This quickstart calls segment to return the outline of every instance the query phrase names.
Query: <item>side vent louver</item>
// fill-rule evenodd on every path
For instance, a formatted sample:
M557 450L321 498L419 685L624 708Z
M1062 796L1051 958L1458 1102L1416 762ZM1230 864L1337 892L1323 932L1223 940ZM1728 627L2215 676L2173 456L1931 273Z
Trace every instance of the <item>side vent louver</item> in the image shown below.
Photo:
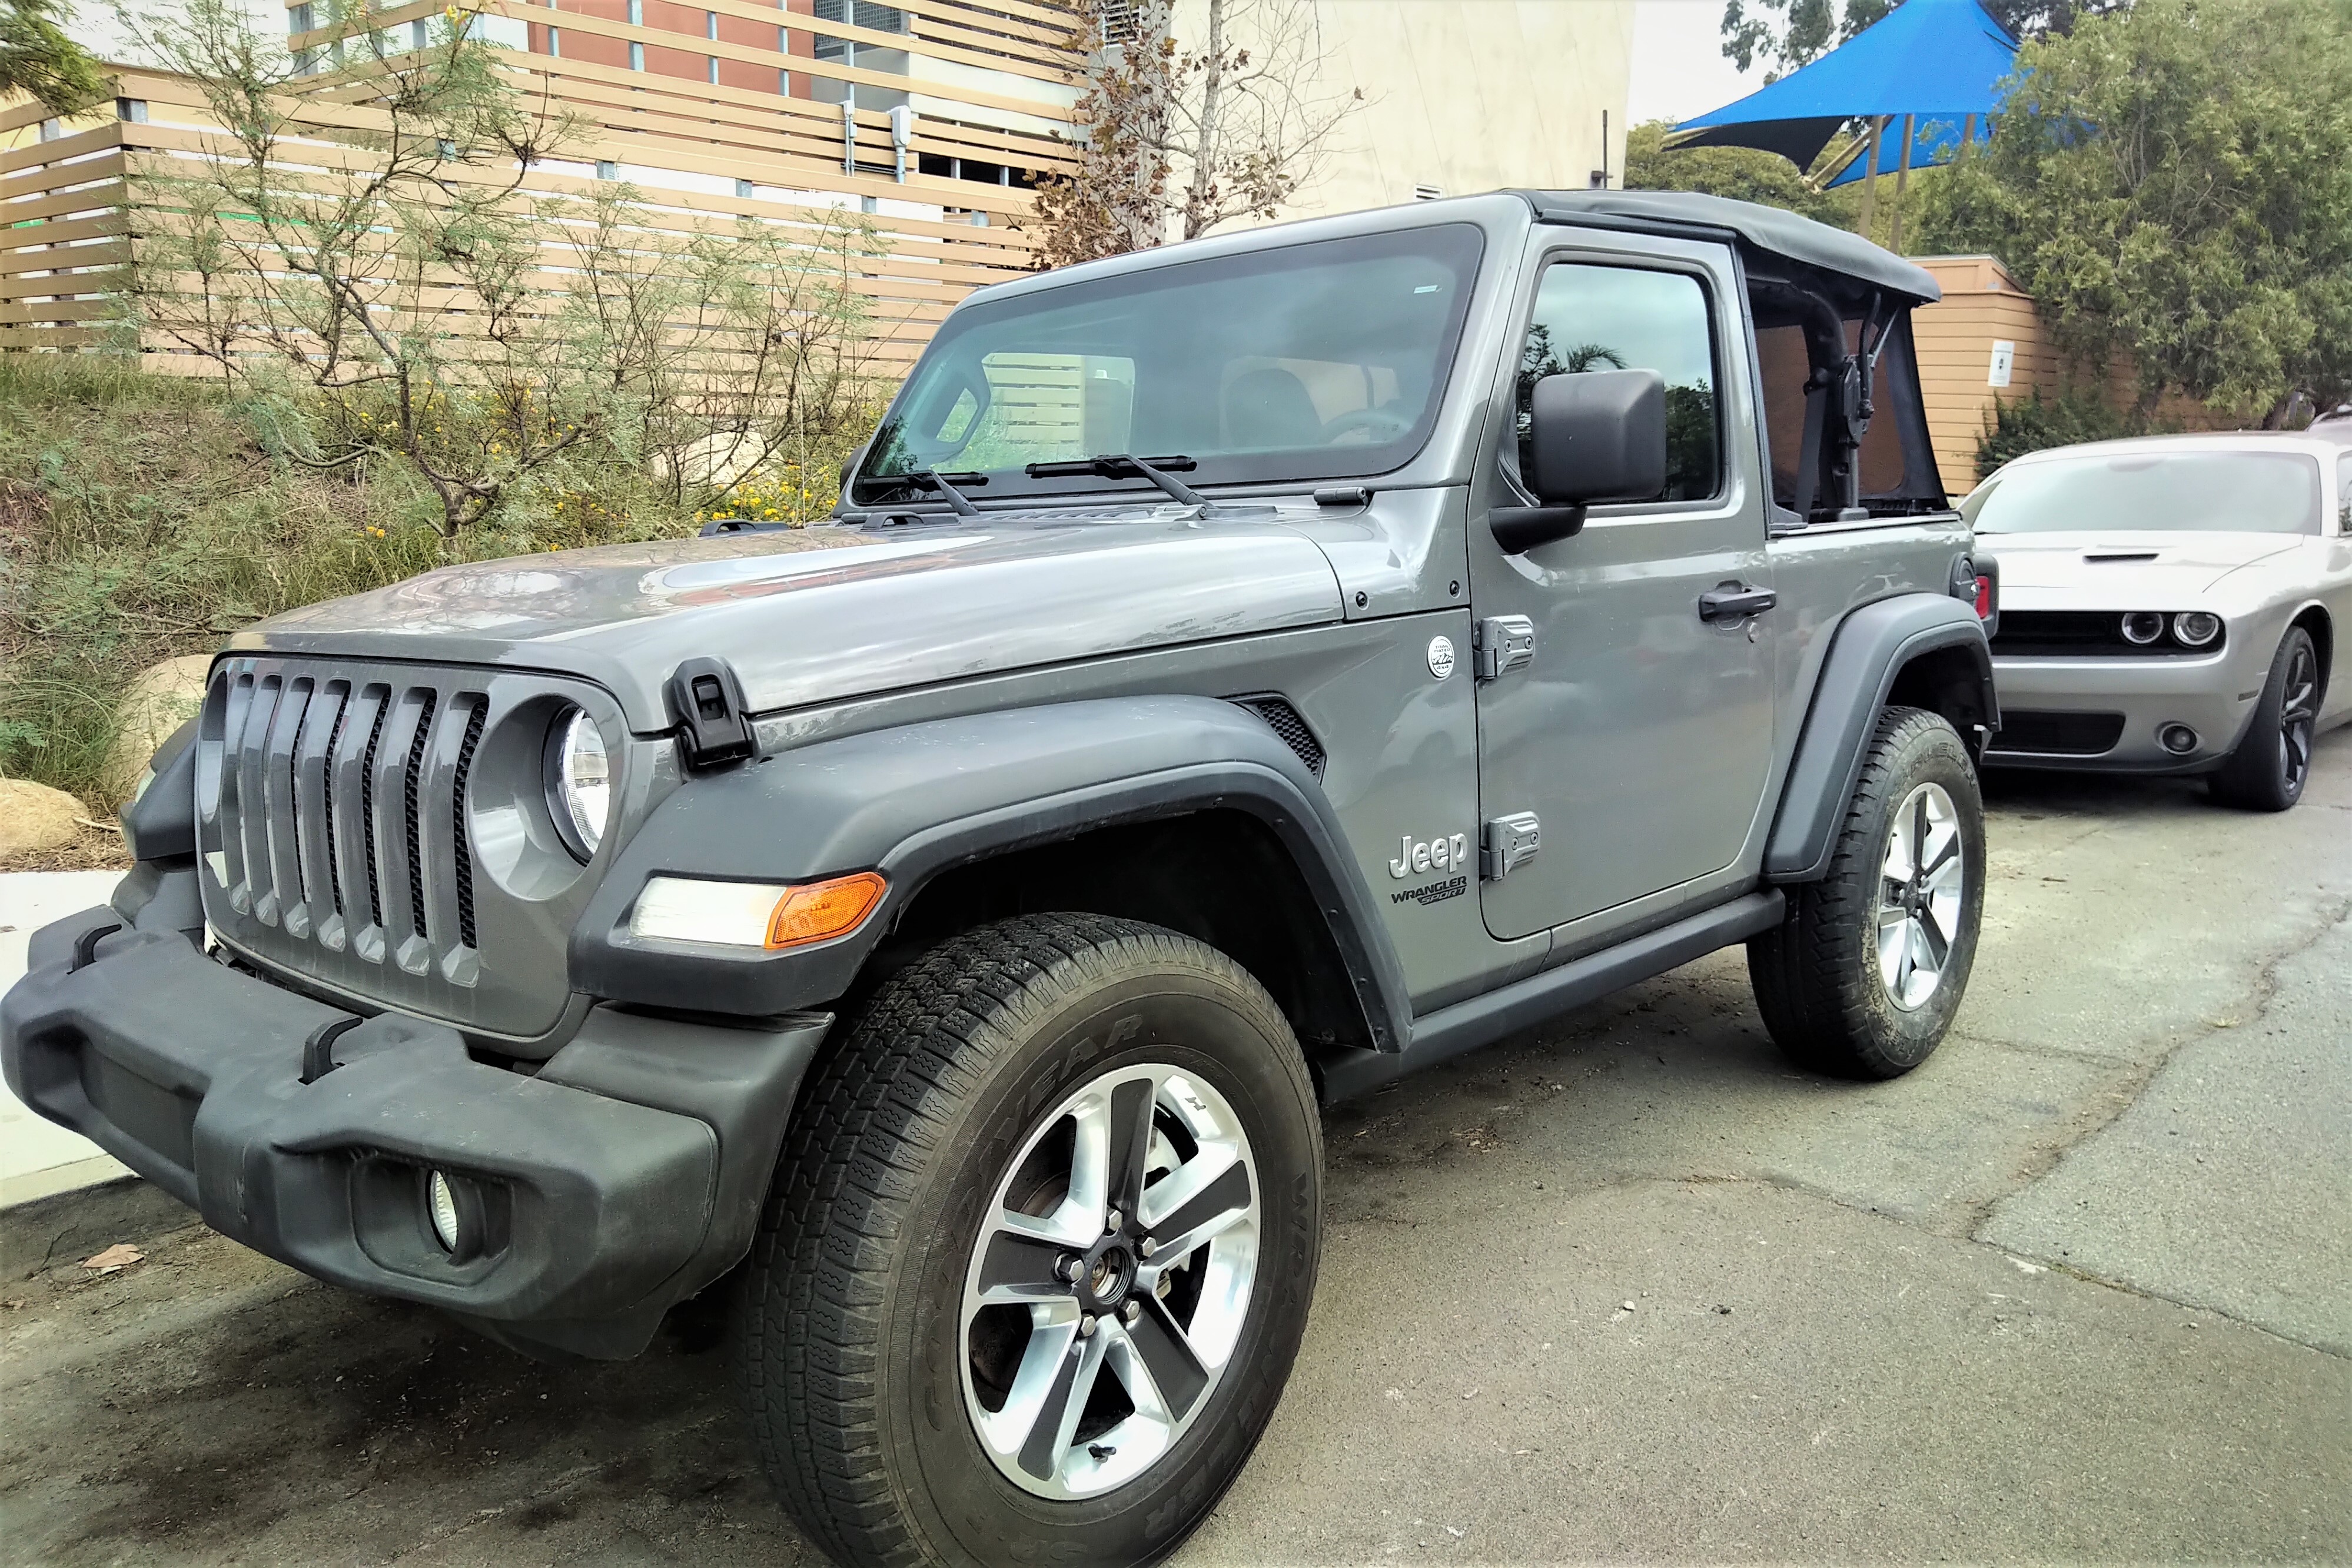
M1278 696L1234 698L1236 704L1255 712L1299 759L1318 782L1323 778L1327 758L1325 750L1298 711L1287 700Z

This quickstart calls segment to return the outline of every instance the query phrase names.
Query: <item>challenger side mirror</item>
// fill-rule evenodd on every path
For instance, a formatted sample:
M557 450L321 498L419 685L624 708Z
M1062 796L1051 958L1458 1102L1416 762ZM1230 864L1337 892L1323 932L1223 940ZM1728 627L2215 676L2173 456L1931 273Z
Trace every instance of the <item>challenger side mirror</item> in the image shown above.
M1532 387L1526 481L1542 504L1531 507L1496 507L1489 511L1490 531L1504 552L1517 554L1580 531L1591 503L1651 499L1664 489L1666 463L1664 392L1662 375L1651 369L1549 374Z

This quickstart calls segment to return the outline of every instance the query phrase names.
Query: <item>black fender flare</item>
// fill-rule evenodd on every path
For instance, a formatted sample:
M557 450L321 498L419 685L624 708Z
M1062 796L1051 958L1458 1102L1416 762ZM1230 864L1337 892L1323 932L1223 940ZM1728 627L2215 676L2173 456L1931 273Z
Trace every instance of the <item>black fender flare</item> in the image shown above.
M1954 647L1969 650L1978 668L1984 721L1997 726L1999 712L1988 639L1972 605L1945 594L1916 591L1876 601L1850 611L1832 633L1787 777L1764 858L1764 875L1774 883L1815 880L1825 873L1840 820L1859 776L1869 738L1904 667L1922 655Z
M624 846L570 937L573 987L614 1002L755 1016L824 1006L848 990L864 961L929 879L954 866L1109 826L1219 809L1242 810L1266 825L1296 863L1343 960L1374 1049L1401 1050L1411 1017L1402 971L1329 801L1312 773L1256 714L1218 699L1168 696L1075 701L949 718L824 741L691 779L670 795ZM888 882L881 907L856 931L835 941L780 953L634 939L626 927L635 896L654 874L796 884L872 868Z

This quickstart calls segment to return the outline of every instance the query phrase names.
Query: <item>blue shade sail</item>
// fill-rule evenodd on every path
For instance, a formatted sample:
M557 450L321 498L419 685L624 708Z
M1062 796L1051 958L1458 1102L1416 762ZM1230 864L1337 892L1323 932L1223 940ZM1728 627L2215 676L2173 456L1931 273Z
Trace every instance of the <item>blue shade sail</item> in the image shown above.
M1976 0L1906 0L1887 16L1810 65L1726 107L1681 123L1674 146L1745 146L1776 153L1808 169L1843 122L1885 115L1893 119L1880 161L1882 172L1893 169L1903 116L1913 116L1920 132L1912 150L1911 167L1927 166L1955 143L1967 116L1976 115L1980 140L1986 118L2000 109L2001 83L2013 70L2017 42ZM1940 125L1941 139L1931 142L1926 133L1930 121Z

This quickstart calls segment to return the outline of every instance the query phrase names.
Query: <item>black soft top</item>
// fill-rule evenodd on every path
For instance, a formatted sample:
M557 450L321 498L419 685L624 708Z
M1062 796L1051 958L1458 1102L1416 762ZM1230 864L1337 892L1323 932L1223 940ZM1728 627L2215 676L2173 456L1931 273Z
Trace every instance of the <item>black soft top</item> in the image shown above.
M1748 247L1808 266L1848 276L1924 304L1940 300L1940 288L1929 272L1859 237L1781 209L1728 198L1689 193L1602 191L1518 191L1542 220L1573 220L1596 217L1629 220L1645 228L1685 231L1719 238L1727 234Z

